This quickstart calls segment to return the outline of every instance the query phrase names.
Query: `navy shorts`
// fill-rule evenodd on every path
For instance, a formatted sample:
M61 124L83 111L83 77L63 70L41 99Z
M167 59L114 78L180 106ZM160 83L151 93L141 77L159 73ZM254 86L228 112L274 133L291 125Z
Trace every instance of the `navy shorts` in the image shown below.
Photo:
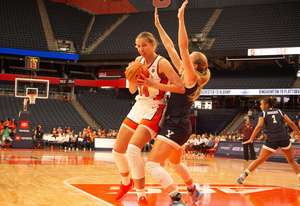
M192 128L191 123L189 119L182 119L178 121L174 121L171 119L166 119L163 127L156 138L167 143L172 146L176 149L178 150L181 146L185 144L189 138L192 132Z
M284 150L285 149L289 149L291 145L291 144L290 140L280 140L282 141L268 142L267 140L263 146L263 148L264 148L272 152L275 152L278 148L279 147Z

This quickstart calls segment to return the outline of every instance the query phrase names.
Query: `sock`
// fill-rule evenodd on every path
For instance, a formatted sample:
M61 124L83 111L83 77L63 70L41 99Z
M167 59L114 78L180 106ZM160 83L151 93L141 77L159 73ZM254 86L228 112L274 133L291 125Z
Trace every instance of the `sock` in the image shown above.
M137 194L138 198L139 201L140 197L144 196L145 198L146 196L145 189L136 189Z
M130 184L130 176L126 176L126 177L121 176L122 183L125 187L126 186Z
M169 193L170 197L174 197L179 193L177 189Z
M298 177L300 181L300 173L297 175Z
M187 189L190 191L193 191L195 187L195 185L193 184L189 185L187 185Z
M251 173L250 172L247 168L244 173L245 173L246 177L247 176Z

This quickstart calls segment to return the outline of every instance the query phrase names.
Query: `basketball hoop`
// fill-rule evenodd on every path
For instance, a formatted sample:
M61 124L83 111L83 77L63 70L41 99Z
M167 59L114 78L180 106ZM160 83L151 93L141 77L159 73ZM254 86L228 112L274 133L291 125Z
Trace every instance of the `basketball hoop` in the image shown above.
M29 100L30 105L31 104L35 104L35 100L37 96L36 94L28 94Z

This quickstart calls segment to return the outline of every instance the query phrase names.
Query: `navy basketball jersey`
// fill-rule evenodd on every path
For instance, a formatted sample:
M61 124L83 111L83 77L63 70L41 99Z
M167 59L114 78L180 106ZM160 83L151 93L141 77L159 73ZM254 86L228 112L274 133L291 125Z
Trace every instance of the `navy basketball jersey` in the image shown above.
M267 141L270 142L285 140L289 139L290 138L284 126L284 122L283 117L285 114L281 110L274 108L269 108L267 109L261 113L259 117L263 117L267 132Z

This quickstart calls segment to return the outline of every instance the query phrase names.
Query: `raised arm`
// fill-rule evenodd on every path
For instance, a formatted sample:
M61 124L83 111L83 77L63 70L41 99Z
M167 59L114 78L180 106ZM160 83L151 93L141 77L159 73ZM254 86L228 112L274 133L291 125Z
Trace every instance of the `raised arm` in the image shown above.
M178 34L178 38L180 53L182 59L183 65L185 72L184 80L186 86L190 86L193 84L194 84L196 77L194 66L192 62L189 54L188 45L188 38L184 21L184 11L186 6L188 2L188 0L186 0L178 11L179 27ZM187 84L192 84L190 85Z
M172 62L176 68L179 72L180 74L181 70L181 67L182 63L178 54L171 39L169 37L163 28L160 23L158 14L157 9L156 7L155 9L155 25L158 31L163 44L167 51L169 56L170 57Z

